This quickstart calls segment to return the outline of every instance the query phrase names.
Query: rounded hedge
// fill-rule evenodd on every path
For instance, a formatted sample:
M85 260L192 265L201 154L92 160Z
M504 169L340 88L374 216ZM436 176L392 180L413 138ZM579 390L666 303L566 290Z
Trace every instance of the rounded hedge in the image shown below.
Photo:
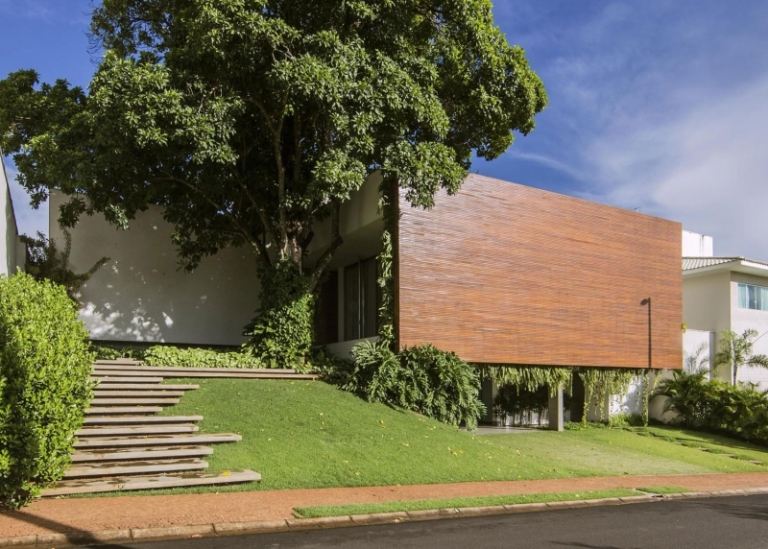
M50 282L40 282L21 272L10 277L0 277L0 505L15 508L23 506L43 488L61 477L69 463L75 432L82 424L85 410L91 400L92 388L89 379L93 355L89 352L88 333L77 317L75 306L63 288Z

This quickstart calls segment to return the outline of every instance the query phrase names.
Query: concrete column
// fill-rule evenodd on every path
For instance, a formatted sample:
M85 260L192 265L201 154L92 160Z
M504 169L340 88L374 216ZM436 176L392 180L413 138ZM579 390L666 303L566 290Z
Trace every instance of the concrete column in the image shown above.
M559 386L554 395L549 398L548 410L549 426L549 430L564 431L564 399L562 386Z
M498 388L495 383L492 377L490 376L482 380L480 397L486 408L486 414L481 420L482 423L487 424L494 424L493 405L494 401L498 392Z

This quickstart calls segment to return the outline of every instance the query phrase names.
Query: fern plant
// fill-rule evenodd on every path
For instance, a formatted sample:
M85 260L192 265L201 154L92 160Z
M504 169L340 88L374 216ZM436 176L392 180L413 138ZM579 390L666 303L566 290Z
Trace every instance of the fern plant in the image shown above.
M399 354L394 353L387 342L364 341L353 348L353 367L342 387L372 402L379 402L398 408L414 411L443 422L458 426L463 425L470 429L475 428L485 409L479 397L479 375L476 369L463 361L454 353L442 351L431 345L418 346L406 349Z

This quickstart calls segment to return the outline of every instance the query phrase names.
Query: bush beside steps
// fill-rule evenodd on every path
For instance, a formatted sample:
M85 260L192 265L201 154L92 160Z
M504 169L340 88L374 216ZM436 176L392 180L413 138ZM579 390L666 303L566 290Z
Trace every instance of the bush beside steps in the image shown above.
M92 395L92 388L89 378L93 356L89 350L87 331L78 319L75 307L63 287L46 281L37 281L28 275L20 273L9 277L0 277L0 505L11 508L21 508L45 487L61 478L69 463L75 432L81 425Z

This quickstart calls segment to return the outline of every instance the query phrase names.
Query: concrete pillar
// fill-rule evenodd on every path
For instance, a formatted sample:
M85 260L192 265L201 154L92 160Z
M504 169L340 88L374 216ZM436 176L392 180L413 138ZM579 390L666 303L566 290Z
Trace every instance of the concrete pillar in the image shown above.
M549 425L549 430L564 431L564 399L562 386L558 386L555 393L549 397L548 411Z
M486 407L486 415L481 419L481 423L490 425L495 423L494 419L493 408L494 401L498 392L498 388L495 383L492 377L488 376L481 382L481 394L480 396L482 401Z

